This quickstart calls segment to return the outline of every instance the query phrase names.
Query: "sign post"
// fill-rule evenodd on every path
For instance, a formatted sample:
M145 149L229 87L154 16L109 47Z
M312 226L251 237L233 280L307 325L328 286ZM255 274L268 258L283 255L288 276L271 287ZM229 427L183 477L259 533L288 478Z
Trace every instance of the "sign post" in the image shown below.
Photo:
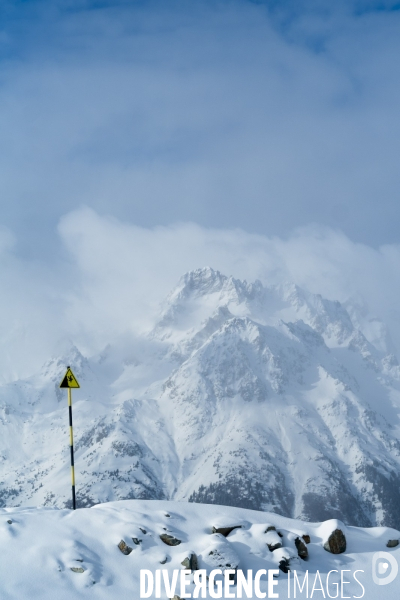
M72 504L74 511L76 508L75 483L74 458L73 437L72 407L72 388L81 388L69 365L65 374L60 384L59 388L67 388L68 394L69 421L70 439L71 468L72 488Z

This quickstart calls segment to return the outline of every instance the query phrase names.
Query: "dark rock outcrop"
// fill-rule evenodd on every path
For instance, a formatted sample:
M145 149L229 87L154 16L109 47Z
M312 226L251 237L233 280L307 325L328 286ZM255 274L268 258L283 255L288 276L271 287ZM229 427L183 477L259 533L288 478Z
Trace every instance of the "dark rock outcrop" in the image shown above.
M217 527L213 526L212 528L212 532L213 534L218 533L222 534L225 538L226 537L235 529L243 527L240 525L233 525L235 526L223 527Z
M124 555L128 555L132 552L132 548L127 545L124 540L121 540L119 544L118 543L118 547L120 550Z
M266 542L268 547L271 552L282 547L282 544L281 539L279 535L276 531L272 530L270 530L266 535Z
M190 569L192 571L198 570L198 560L196 554L192 551L189 556L188 556L181 562L182 566L186 569Z
M162 534L158 537L167 545L172 546L176 546L180 544L181 544L181 540L171 535L167 534Z
M81 567L71 567L70 570L76 573L84 573L85 571L85 569Z
M295 544L298 554L298 555L301 559L306 560L308 559L308 550L303 540L298 537L295 540Z
M324 544L324 549L334 554L338 554L342 553L346 551L346 537L341 529L335 529L330 535L326 542Z
M220 480L207 486L201 485L197 491L193 491L188 500L190 502L195 502L205 504L213 504L246 508L254 510L266 510L266 506L274 512L287 516L291 516L294 503L294 495L287 485L285 477L274 464L272 457L265 452L260 457L262 461L257 472L264 470L269 473L270 478L274 481L274 485L268 485L257 480L257 473L249 473L243 469L239 469L233 475L229 475Z
M288 559L283 557L279 563L279 568L282 572L286 574L287 573L290 571L290 564Z

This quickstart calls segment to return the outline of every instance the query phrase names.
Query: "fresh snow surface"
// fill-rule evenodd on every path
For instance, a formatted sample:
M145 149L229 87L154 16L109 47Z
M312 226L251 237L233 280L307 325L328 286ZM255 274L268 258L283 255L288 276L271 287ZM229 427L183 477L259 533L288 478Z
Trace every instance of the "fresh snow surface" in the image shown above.
M72 600L76 599L139 600L139 575L141 569L167 569L171 579L173 569L183 570L181 563L191 552L197 553L199 568L214 569L209 552L218 548L221 556L238 558L240 570L278 569L279 557L289 557L291 568L302 583L305 572L309 572L309 597L319 599L324 597L322 591L315 590L311 597L312 588L318 569L327 598L326 578L330 570L345 571L343 579L351 582L344 585L343 597L360 597L363 589L354 581L353 572L360 570L357 577L365 589L364 599L373 600L398 600L398 580L382 587L372 582L372 561L374 553L381 551L390 552L391 556L400 561L400 549L386 549L387 539L400 538L400 532L385 527L373 528L342 527L347 540L347 551L339 555L332 555L322 548L324 539L338 524L335 520L322 523L308 523L279 516L275 514L229 507L162 501L130 500L109 503L75 511L50 508L13 508L0 510L0 596L2 600ZM265 529L272 524L282 535L283 548L270 552L267 546ZM304 534L310 535L311 543L307 545L309 556L307 561L299 560L293 539ZM282 599L288 598L287 575L279 570L278 585L274 589ZM212 534L212 527L241 525L225 538L220 534ZM165 532L181 540L181 544L174 547L166 546L159 537ZM133 549L129 555L123 555L117 546L122 539ZM329 593L335 595L334 582L339 580L337 574L333 573ZM267 591L267 585L263 577L260 591ZM307 598L306 594L297 590L297 598ZM84 569L84 573L72 572L72 568ZM167 598L162 586L160 598ZM134 544L131 538L137 538L139 545ZM187 592L194 592L191 584ZM234 586L230 592L237 593Z
M76 478L79 507L123 499L189 500L263 510L311 521L339 518L349 525L400 527L400 370L386 328L350 303L345 305L311 294L288 282L274 287L240 281L207 267L186 274L166 299L153 329L141 337L130 334L106 348L97 356L85 357L75 348L65 355L49 360L38 374L0 386L0 507L35 505L69 507L70 493L67 394L57 386L70 364L82 387L73 391Z

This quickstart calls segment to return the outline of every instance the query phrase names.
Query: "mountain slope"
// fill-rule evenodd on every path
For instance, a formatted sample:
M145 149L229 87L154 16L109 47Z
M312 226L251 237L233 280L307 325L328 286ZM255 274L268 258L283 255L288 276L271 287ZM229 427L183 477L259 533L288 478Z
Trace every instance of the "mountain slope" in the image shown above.
M3 506L30 503L63 505L69 501L65 398L57 387L66 365L70 363L82 386L74 397L78 499L82 506L122 498L164 498L226 504L266 510L308 520L323 520L334 517L363 526L378 524L400 527L400 507L397 500L400 491L399 394L400 369L394 355L386 353L386 338L368 340L350 308L308 293L292 284L266 287L259 282L247 284L206 267L186 274L165 301L160 318L148 336L129 339L104 350L100 355L86 359L74 348L69 356L49 362L39 374L26 381L17 381L0 389L1 442L0 491Z

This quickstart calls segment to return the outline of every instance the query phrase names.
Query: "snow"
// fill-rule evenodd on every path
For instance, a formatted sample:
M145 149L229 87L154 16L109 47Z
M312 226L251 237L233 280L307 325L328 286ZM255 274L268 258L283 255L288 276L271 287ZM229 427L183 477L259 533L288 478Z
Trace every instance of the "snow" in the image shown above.
M384 568L389 569L390 559L400 559L400 549L386 547L388 539L399 539L400 515L400 368L384 326L354 304L344 306L287 283L269 287L229 278L208 267L185 274L166 300L156 324L148 334L128 337L92 357L85 357L73 346L67 355L49 360L38 374L0 386L0 597L7 599L139 598L140 569L166 569L170 576L193 551L208 573L220 565L253 571L277 569L285 557L302 581L307 569L313 598L324 597L316 588L325 584L330 570L332 583L344 570L344 596L361 596L362 589L353 576L357 569L367 598L398 598L396 582L380 587L371 579L375 552L387 552ZM57 386L70 364L82 388L73 392L76 480L79 511L67 510L70 499L67 394ZM322 545L337 527L345 533L348 547L343 555L330 555ZM311 536L306 563L298 557L295 540L306 534ZM279 598L287 598L287 575L278 571ZM182 541L170 548L159 537L164 532ZM238 526L226 538L211 528ZM126 556L117 548L122 539L133 550ZM271 552L267 546L279 543L283 546ZM261 589L268 590L264 577Z
M400 369L394 353L386 354L385 327L371 326L371 319L354 307L313 295L290 283L270 287L229 278L208 267L185 274L166 300L154 328L145 336L125 336L118 345L108 346L97 356L85 357L74 347L67 355L50 360L38 374L0 387L0 506L42 505L63 508L70 503L67 395L57 387L67 365L71 365L82 387L73 392L76 479L79 506L133 498L217 502L274 512L306 520L338 518L348 525L400 525L400 506L397 500L400 489Z
M323 540L338 522L308 523L268 513L229 507L164 501L130 500L103 504L75 511L46 508L14 508L0 510L0 596L8 600L25 598L42 600L107 599L124 599L139 598L140 569L146 569L154 573L158 569L167 569L170 581L174 569L183 570L181 563L192 551L198 556L199 568L206 568L208 573L220 563L209 552L218 549L231 565L239 561L239 568L245 572L251 568L254 576L259 569L277 569L280 557L290 557L292 585L294 569L301 582L307 569L312 587L317 569L325 586L327 572L345 570L345 596L361 596L361 587L353 578L354 571L363 570L357 576L365 589L364 599L398 599L398 586L396 582L380 587L373 583L371 571L374 552L388 551L396 560L400 560L400 548L387 550L387 539L400 538L400 532L385 527L369 528L346 527L347 550L344 554L332 555L323 549ZM271 523L282 534L283 548L272 552L267 549L265 529ZM308 546L309 558L306 562L298 559L293 539L307 532L312 540ZM211 534L212 527L219 522L241 525L225 538L220 534ZM279 570L276 590L281 598L287 598L287 576ZM165 545L158 536L166 531L183 541L180 545L173 547ZM129 555L121 554L117 544L122 540L134 548ZM315 591L313 598L323 598L322 592ZM143 541L138 545L132 543L133 536ZM72 568L84 569L84 573L72 572ZM267 590L264 577L260 589ZM297 590L297 598L306 597ZM332 582L337 579L335 572L331 577ZM187 591L194 591L192 583Z

